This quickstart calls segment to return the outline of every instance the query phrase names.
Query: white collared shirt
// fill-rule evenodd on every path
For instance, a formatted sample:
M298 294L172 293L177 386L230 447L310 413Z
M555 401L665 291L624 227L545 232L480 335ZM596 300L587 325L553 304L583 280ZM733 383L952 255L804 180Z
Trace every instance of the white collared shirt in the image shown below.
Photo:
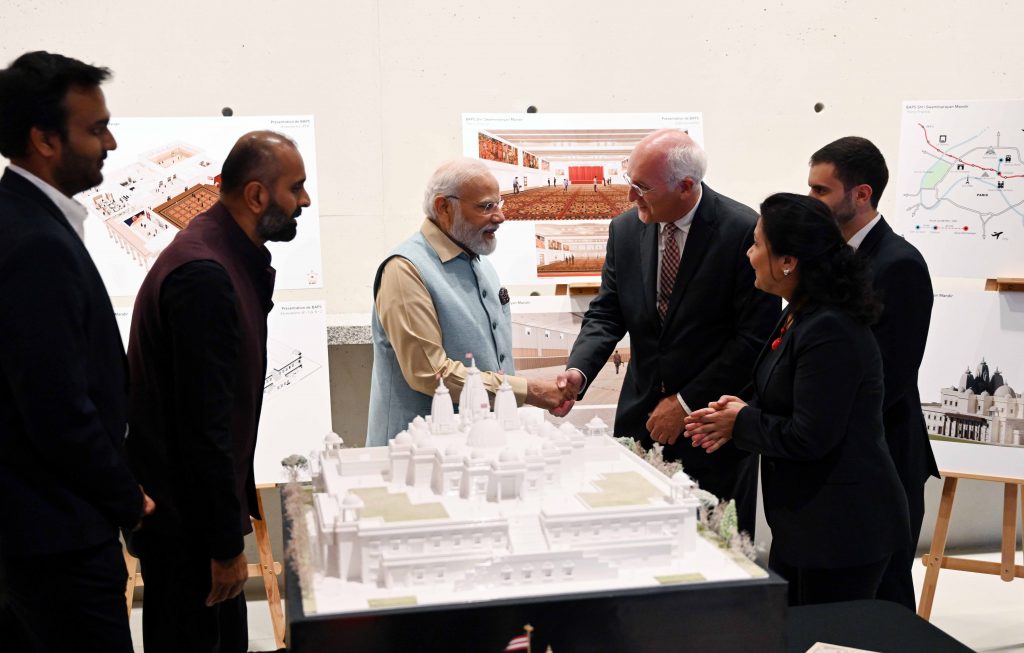
M88 214L86 207L69 197L27 170L13 164L9 164L7 169L20 175L37 187L56 205L79 238L84 242L84 222Z
M876 213L876 216L868 223L859 230L848 240L847 244L856 251L863 242L873 227L881 220L882 216L880 213Z

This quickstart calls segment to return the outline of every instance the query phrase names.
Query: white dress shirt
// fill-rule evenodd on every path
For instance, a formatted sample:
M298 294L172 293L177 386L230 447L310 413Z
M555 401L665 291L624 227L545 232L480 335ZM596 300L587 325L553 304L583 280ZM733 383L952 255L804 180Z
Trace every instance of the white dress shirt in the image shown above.
M876 213L876 215L873 219L854 234L847 242L848 245L856 251L865 239L873 227L878 224L882 217L881 213Z

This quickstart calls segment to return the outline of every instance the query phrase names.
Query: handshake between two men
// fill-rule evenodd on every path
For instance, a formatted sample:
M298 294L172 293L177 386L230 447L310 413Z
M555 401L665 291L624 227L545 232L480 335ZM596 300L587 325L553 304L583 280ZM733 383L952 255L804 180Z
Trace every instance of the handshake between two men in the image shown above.
M702 447L709 455L731 440L737 413L748 404L734 395L724 395L704 408L688 414L675 394L661 399L648 416L647 427L653 441L665 445L672 445L682 436L690 439L692 447ZM585 382L582 373L575 369L569 369L557 375L554 380L532 379L528 381L526 403L548 410L554 416L563 417L570 412Z
M556 417L564 417L570 412L584 385L584 379L579 370L570 369L557 375L554 380L536 379L529 379L527 386L527 394L525 403L547 410Z
M701 446L710 454L728 441L736 413L745 403L733 396L724 396L717 402L712 402L709 407L688 414L675 394L663 397L648 415L646 427L650 433L653 441L666 445L674 444L681 435L691 438L694 447ZM570 368L557 375L554 380L532 379L528 381L526 403L548 410L555 417L564 417L570 412L585 383L585 378L578 369Z

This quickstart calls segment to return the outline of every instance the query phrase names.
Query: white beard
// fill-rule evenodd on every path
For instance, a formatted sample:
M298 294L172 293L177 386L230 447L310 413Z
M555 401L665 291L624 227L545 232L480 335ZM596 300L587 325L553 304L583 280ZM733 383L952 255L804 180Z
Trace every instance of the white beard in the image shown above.
M483 233L492 227L491 223L478 229L467 223L463 218L460 207L456 204L453 213L453 220L451 231L452 238L461 244L474 254L481 256L490 255L496 248L497 242L496 237L488 240Z

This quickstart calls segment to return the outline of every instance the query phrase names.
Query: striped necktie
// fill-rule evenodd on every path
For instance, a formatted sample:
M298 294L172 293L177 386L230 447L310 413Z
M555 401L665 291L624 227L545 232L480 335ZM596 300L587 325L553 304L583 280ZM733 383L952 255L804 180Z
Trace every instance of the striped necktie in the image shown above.
M675 235L678 229L675 223L671 222L665 224L662 230L662 236L664 240L660 271L657 307L660 320L664 322L678 271L680 260L680 251Z

